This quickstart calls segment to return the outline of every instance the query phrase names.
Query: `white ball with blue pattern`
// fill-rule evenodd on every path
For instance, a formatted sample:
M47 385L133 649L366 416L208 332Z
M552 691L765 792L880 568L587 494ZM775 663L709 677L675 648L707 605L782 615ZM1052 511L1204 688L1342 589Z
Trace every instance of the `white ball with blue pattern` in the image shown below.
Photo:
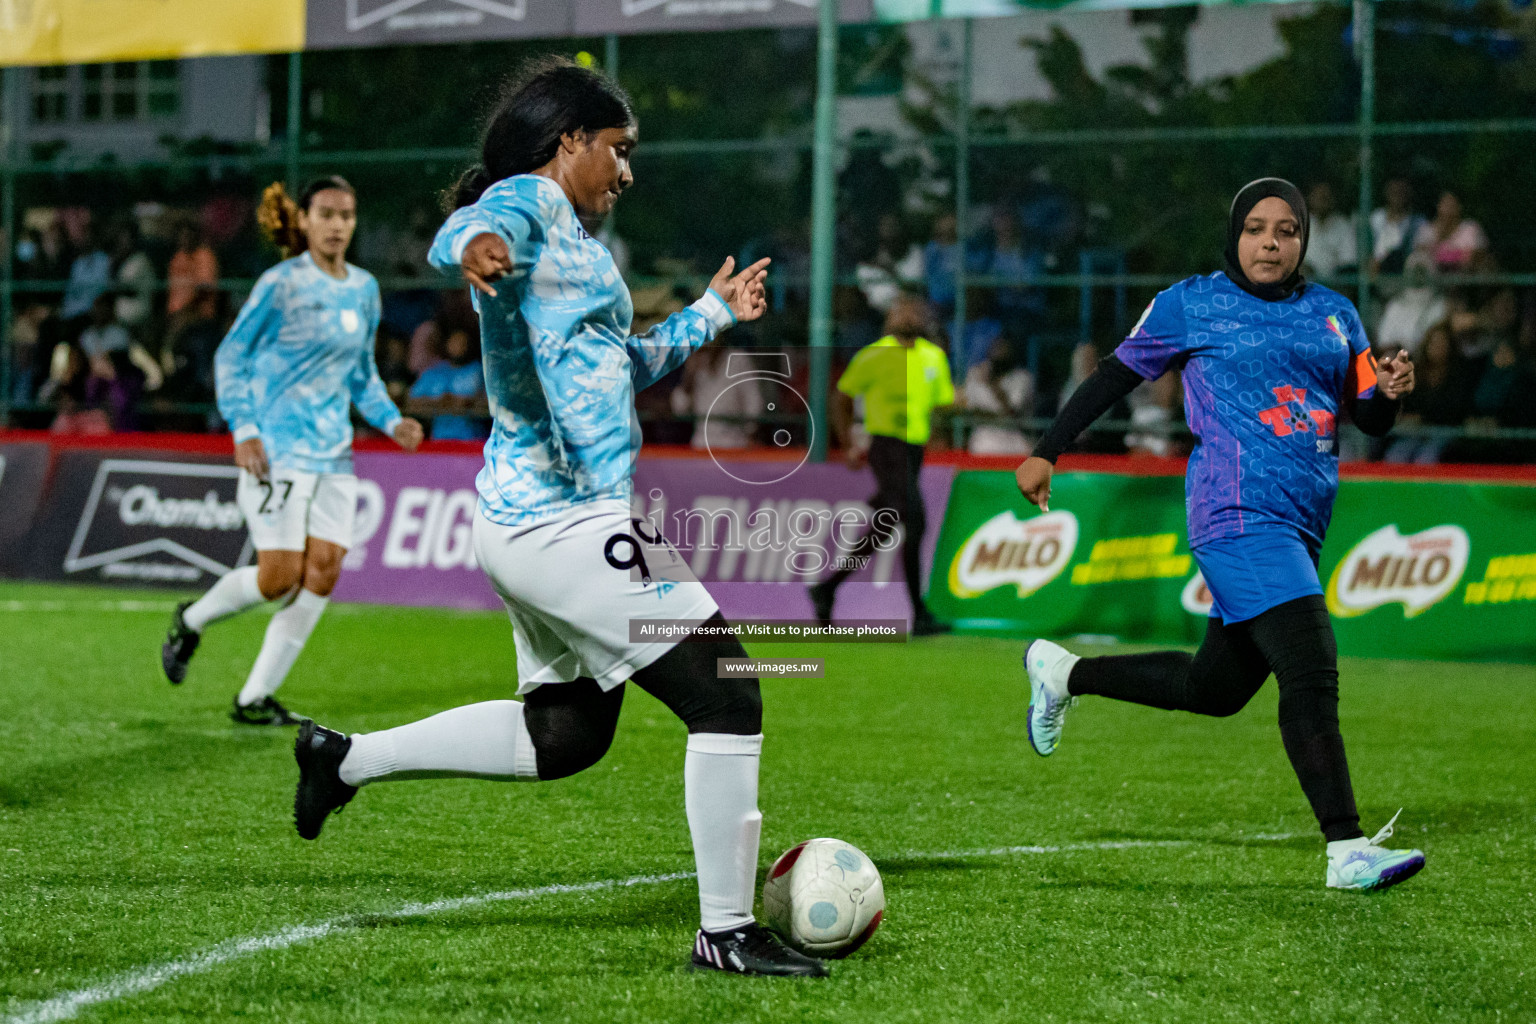
M804 953L825 958L841 958L855 951L872 936L883 918L885 898L881 876L871 860L859 849L838 839L818 838L802 842L782 854L770 869L762 891L766 922L790 944Z

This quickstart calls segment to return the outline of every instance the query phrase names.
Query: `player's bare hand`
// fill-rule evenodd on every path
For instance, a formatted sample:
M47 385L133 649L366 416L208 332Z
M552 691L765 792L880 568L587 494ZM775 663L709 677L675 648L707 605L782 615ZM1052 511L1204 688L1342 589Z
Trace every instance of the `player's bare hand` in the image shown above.
M1415 386L1414 364L1406 351L1400 350L1379 363L1377 387L1390 399L1398 399L1412 392Z
M425 434L422 424L414 418L406 417L396 426L393 432L393 438L403 449L409 452L414 452L424 440Z
M709 285L728 305L738 322L747 322L758 319L767 311L765 283L769 258L759 260L733 276L735 265L734 257L727 257Z
M843 449L843 461L851 470L861 470L866 463L868 454L867 448L854 442Z
M1029 457L1015 471L1017 486L1024 497L1043 512L1049 511L1048 504L1054 467L1050 461L1037 457Z
M494 297L498 294L491 284L512 271L512 262L510 252L504 239L493 233L483 233L476 236L466 245L461 261L463 276L475 288L489 297Z
M234 461L236 466L252 475L260 481L268 480L269 468L263 445L258 436L236 443Z

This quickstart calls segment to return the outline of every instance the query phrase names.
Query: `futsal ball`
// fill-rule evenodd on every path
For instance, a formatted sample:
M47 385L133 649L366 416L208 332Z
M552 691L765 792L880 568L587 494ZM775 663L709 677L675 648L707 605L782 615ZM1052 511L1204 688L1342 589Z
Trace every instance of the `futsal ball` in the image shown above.
M788 850L775 861L764 884L763 901L769 925L800 951L817 957L840 958L852 953L868 940L882 921L885 899L881 877L870 859L854 846L836 839L818 838L802 842Z

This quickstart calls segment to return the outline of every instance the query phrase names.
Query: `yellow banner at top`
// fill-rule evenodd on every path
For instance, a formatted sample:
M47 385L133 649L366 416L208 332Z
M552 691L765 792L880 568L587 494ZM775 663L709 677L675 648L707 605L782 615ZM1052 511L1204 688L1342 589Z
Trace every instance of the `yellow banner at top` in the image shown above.
M0 0L0 65L32 65L99 62L257 52L279 52L303 49L305 34L305 0L55 0Z

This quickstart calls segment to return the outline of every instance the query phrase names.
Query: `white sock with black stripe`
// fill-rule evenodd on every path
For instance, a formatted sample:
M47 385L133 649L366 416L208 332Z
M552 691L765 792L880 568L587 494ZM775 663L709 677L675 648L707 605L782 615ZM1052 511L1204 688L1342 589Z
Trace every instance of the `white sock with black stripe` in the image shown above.
M689 735L685 760L685 806L696 859L702 928L710 933L740 928L752 922L757 861L762 818L757 806L758 780L762 735L698 733Z

